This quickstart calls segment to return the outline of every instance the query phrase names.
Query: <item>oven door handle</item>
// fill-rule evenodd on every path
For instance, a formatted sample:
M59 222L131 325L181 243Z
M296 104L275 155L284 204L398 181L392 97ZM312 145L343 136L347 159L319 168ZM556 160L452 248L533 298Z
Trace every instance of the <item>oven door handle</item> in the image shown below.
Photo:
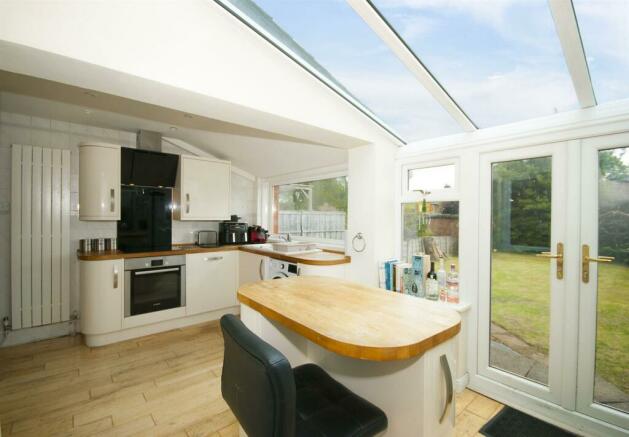
M134 275L138 276L145 275L150 275L163 273L172 272L176 272L180 270L179 266L176 268L158 269L142 271L133 271Z

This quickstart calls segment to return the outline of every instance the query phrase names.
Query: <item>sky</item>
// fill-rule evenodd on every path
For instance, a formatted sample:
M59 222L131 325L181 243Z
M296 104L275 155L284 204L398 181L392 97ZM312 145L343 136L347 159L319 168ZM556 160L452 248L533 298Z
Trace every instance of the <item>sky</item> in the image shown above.
M371 0L477 126L484 128L544 116L578 108L578 103L546 0ZM409 142L461 132L461 129L344 0L253 0L356 97L405 140ZM574 0L595 89L599 102L629 97L629 0Z

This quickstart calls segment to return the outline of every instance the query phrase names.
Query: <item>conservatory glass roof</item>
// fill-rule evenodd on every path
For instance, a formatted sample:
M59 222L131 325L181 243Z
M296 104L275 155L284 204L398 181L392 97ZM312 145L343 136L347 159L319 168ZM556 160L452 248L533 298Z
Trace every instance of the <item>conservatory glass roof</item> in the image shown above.
M262 0L215 0L220 4L385 129L402 141L414 141L546 116L595 104L629 97L629 2L618 0L549 2L545 0Z
M595 2L588 0L573 0L580 29L597 100L601 102L606 102L629 97L629 0L599 0Z

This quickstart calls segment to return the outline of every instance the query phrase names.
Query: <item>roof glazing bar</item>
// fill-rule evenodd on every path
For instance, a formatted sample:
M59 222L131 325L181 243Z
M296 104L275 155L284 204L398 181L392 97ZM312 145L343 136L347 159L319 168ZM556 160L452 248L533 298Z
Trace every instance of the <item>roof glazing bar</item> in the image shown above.
M397 133L359 101L350 94L341 88L335 83L320 72L300 56L251 19L242 11L234 5L228 0L213 0L219 5L236 18L268 42L285 55L323 83L333 91L369 118L402 144L407 144Z
M576 16L573 4L571 0L549 0L548 2L562 48L566 62L580 106L584 108L595 106L597 103L593 88Z
M455 120L467 132L475 131L477 127L473 122L425 66L417 56L372 3L368 0L346 0L350 5L367 24L393 52L408 69L437 101Z

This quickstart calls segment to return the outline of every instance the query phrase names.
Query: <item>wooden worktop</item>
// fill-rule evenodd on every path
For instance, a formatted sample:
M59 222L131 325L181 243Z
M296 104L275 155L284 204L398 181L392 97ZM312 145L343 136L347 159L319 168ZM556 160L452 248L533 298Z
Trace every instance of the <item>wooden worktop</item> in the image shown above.
M352 258L336 251L326 250L305 254L285 255L267 251L254 249L246 245L233 245L205 248L190 244L184 245L173 245L172 250L139 252L107 251L93 252L85 253L77 252L78 259L86 261L95 261L121 259L141 258L148 257L156 257L202 253L239 250L289 262L313 265L326 266L350 263Z
M138 258L151 257L158 257L202 253L239 250L239 245L212 247L205 248L190 244L186 245L173 245L172 250L137 252L111 251L104 251L84 253L77 252L77 255L80 260L91 261Z
M291 255L261 250L243 245L240 250L247 252L270 257L288 262L312 265L327 266L333 265L346 264L351 262L351 257L339 252L325 249L319 252L315 252L303 254L296 253Z
M275 280L262 281L243 285L238 291L238 300L268 318L278 322L330 351L352 358L377 361L401 360L419 356L456 335L460 330L460 316L456 311L434 302L338 279L312 276L306 276Z

